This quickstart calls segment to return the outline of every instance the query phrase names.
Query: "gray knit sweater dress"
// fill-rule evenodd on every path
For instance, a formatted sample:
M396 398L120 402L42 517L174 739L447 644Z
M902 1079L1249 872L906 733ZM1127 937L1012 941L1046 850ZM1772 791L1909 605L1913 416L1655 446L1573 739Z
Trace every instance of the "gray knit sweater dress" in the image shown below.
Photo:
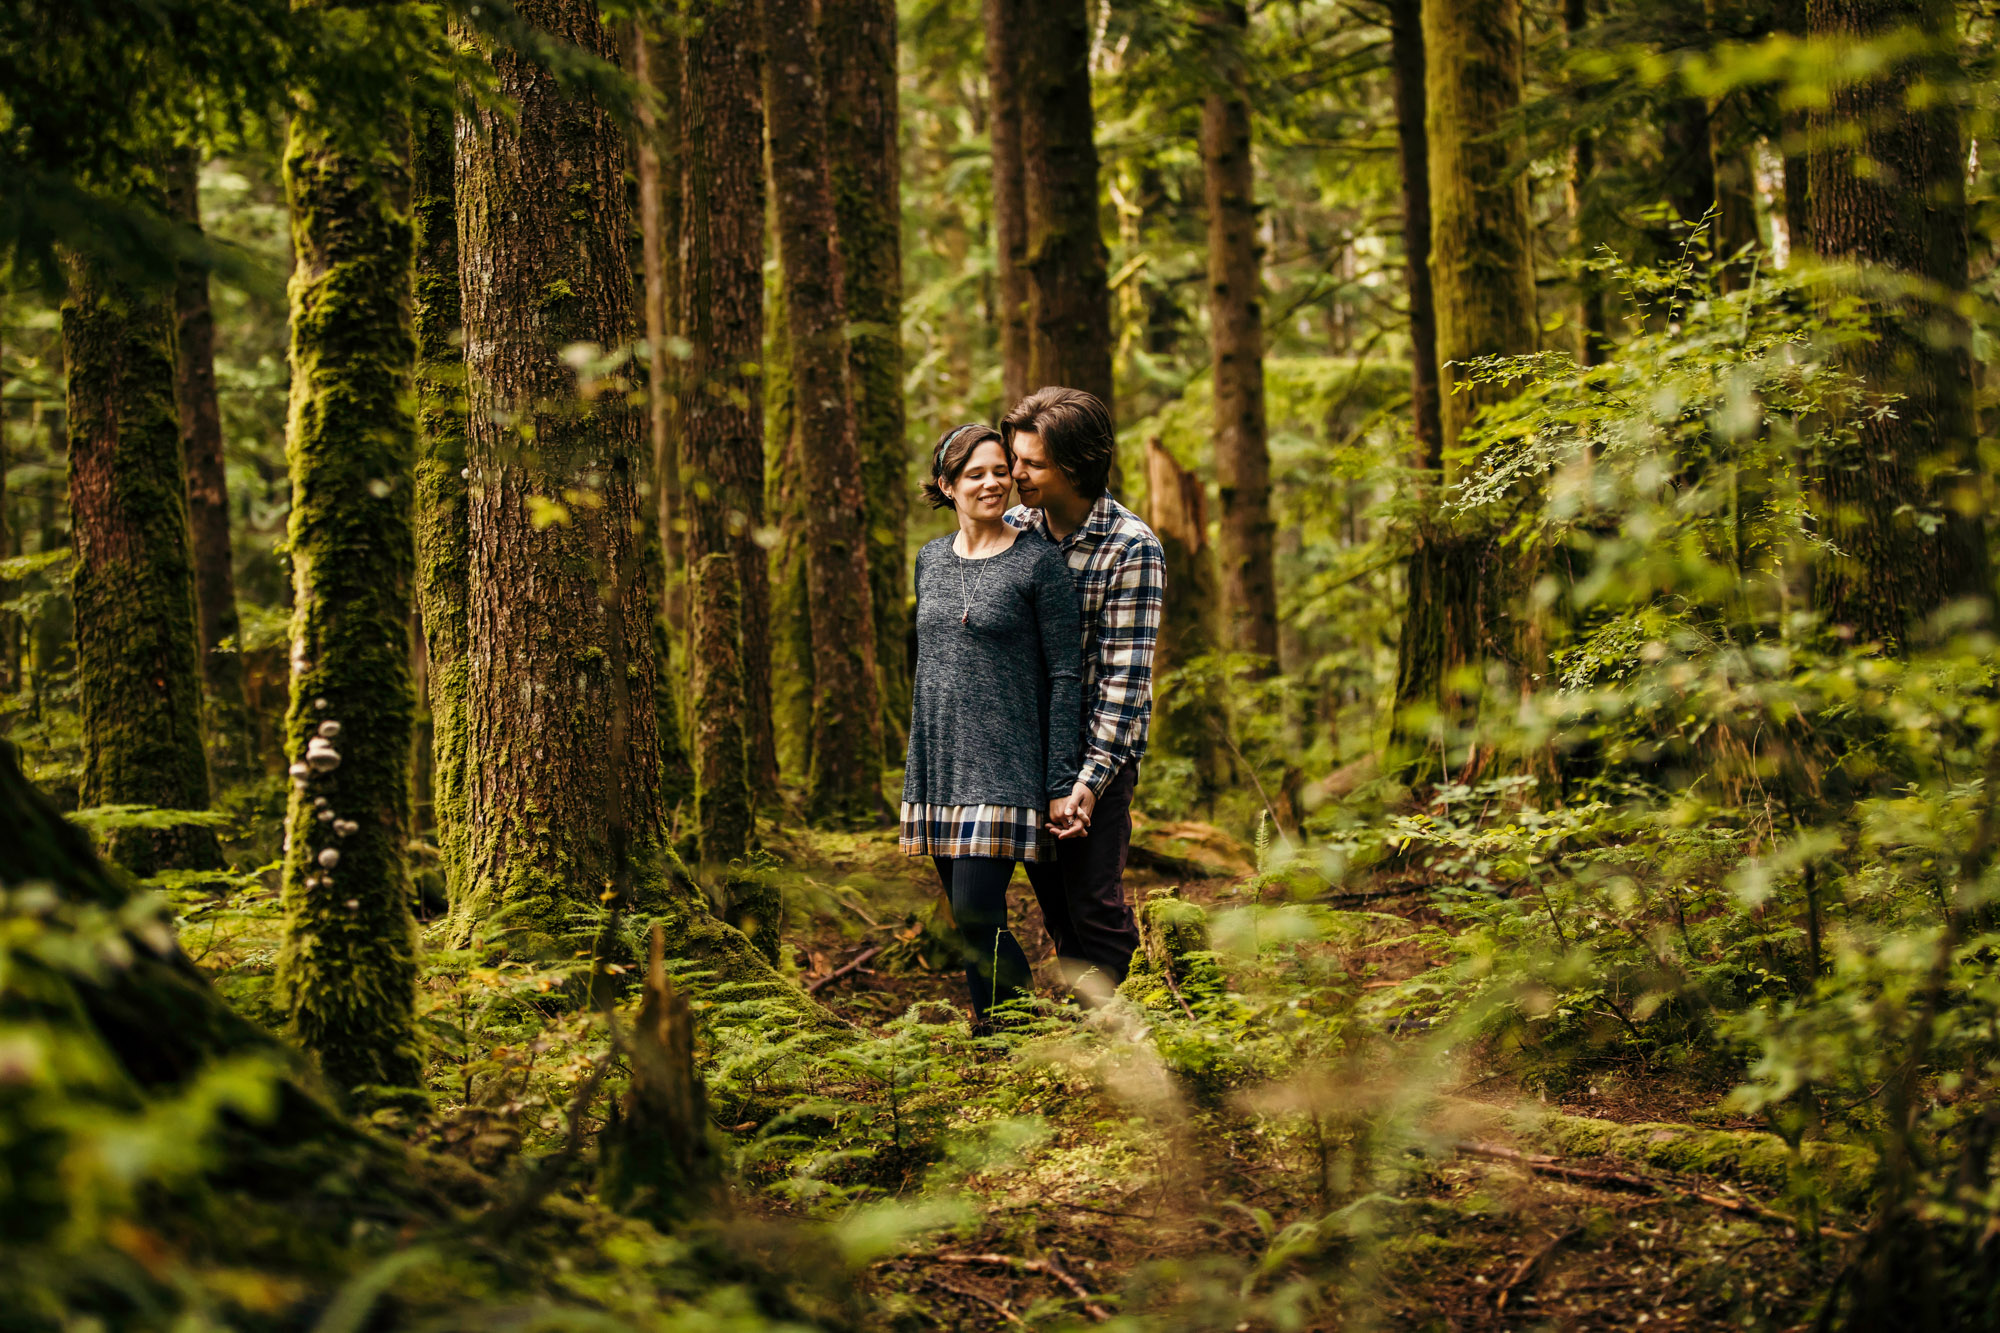
M1073 579L1057 547L1035 533L1021 533L1007 550L983 559L964 559L953 550L953 537L940 537L923 547L916 564L916 624L918 648L899 844L907 855L1053 860L1055 838L1047 827L1046 806L1069 795L1080 764L1080 624Z

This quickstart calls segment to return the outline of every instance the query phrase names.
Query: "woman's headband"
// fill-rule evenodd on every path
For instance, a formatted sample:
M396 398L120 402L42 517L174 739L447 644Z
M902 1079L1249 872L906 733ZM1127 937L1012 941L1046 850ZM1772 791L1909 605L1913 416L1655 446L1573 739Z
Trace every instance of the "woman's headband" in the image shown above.
M981 423L966 423L955 428L944 436L934 450L932 473L933 477L941 476L942 472L944 455L954 440L968 430L988 429Z

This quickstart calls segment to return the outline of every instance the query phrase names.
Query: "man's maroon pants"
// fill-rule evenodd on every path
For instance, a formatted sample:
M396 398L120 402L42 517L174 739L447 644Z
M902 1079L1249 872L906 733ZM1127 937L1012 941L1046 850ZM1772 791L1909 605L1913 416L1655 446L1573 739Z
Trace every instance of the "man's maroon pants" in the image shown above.
M1125 979L1140 936L1124 891L1123 876L1131 835L1131 806L1139 767L1135 761L1124 766L1096 802L1088 835L1058 842L1055 861L1027 862L1026 868L1065 980L1087 998L1104 998Z

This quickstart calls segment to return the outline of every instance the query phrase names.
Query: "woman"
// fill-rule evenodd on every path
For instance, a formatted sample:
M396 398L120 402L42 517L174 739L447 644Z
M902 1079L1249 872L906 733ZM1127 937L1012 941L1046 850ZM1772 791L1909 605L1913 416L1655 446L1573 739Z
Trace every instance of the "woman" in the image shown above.
M1067 566L1053 543L1003 523L1010 493L1013 459L998 432L974 423L947 432L934 450L925 496L932 507L953 509L959 531L926 544L916 563L917 663L902 812L901 848L907 854L932 856L967 947L966 970L977 1030L986 1030L990 1008L1026 993L1030 966L1007 926L1006 890L1016 862L1051 858L1080 762L1080 631L1074 589Z

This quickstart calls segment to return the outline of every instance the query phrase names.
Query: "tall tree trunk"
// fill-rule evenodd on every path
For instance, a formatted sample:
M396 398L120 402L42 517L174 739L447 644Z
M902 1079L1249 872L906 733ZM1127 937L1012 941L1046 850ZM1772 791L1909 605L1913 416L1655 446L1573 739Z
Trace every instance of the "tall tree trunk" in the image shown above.
M283 880L286 921L278 975L293 1027L336 1087L420 1085L423 1063L415 1015L416 937L406 848L410 837L410 761L415 707L409 668L414 548L412 522L416 424L412 416L412 229L403 207L410 186L407 164L395 152L356 152L305 109L291 117L285 164L295 263L291 283L291 399L287 433L293 496L288 525L294 592L286 752L294 762Z
M874 627L867 567L863 493L852 409L842 257L836 238L817 36L806 0L762 0L769 141L790 352L793 399L802 458L812 458L819 484L805 509L813 649L813 712L807 809L814 821L847 825L875 823L888 813L880 789L882 742Z
M1099 219L1098 155L1095 144L1089 68L1090 16L1085 0L1018 0L1013 50L1017 58L1016 89L1020 110L1026 267L1030 297L1030 355L1028 381L1031 387L1061 385L1087 391L1113 406L1113 372L1108 260Z
M1520 103L1523 68L1522 30L1517 0L1424 0L1423 11L1427 143L1432 222L1430 257L1439 363L1446 368L1484 355L1530 353L1536 346L1535 296L1526 179L1511 168L1522 148L1513 121ZM1401 708L1433 711L1441 725L1425 748L1448 765L1458 742L1451 729L1466 720L1467 704L1454 680L1460 669L1510 655L1507 600L1520 577L1500 550L1496 535L1477 517L1451 520L1437 514L1421 525L1408 573L1408 606L1402 631L1396 697ZM1455 484L1461 466L1449 454L1480 408L1505 389L1453 393L1441 384L1440 417L1444 484Z
M822 0L819 28L826 64L829 157L850 331L850 370L867 521L867 554L886 749L900 751L912 701L905 643L910 630L910 579L905 548L909 508L908 457L903 389L901 233L895 0Z
M1804 107L1788 107L1780 110L1781 137L1779 148L1782 158L1784 189L1783 213L1790 255L1804 256L1812 251L1808 213L1809 175L1806 151L1808 132L1807 116ZM1772 0L1772 25L1776 32L1802 40L1807 33L1806 0Z
M43 721L54 702L54 686L74 658L73 601L68 575L45 569L36 577L31 589L42 594L39 610L29 630L30 714ZM56 477L44 478L36 509L37 552L49 552L65 544L73 534L65 532L57 514L63 485ZM47 447L51 461L65 461L69 453L65 411L59 407L47 413Z
M1257 675L1266 676L1278 670L1277 611L1263 369L1261 280L1250 112L1243 66L1249 21L1244 5L1228 1L1213 12L1217 54L1228 89L1210 92L1203 101L1201 135L1208 231L1208 273L1213 346L1215 458L1221 511L1220 536L1224 601L1233 625L1229 648L1258 657Z
M87 260L74 256L68 263L69 290L60 315L66 367L73 597L85 760L82 799L88 805L132 804L180 810L206 809L210 788L201 725L201 682L186 492L179 439L171 289L118 282ZM123 830L111 838L111 855L139 876L170 868L212 869L221 863L215 836L208 829L187 826L161 831Z
M767 478L766 510L776 537L770 553L772 708L781 771L800 781L810 772L813 686L812 611L809 591L803 473L793 391L788 319L782 281L768 283L764 392Z
M1155 436L1147 444L1149 523L1161 541L1166 563L1166 595L1155 662L1155 678L1160 682L1156 741L1161 751L1193 762L1200 796L1206 801L1222 788L1229 773L1223 744L1225 721L1220 701L1202 674L1187 670L1195 661L1217 650L1218 582L1208 541L1205 497L1200 477L1180 464Z
M1951 87L1957 78L1955 7L1944 0L1808 0L1809 33L1815 40L1865 42L1916 29L1928 40L1924 52L1896 63L1874 80L1840 86L1811 120L1809 228L1818 257L1875 270L1865 280L1877 288L1922 284L1917 294L1879 294L1872 303L1875 339L1846 349L1846 365L1874 394L1895 395L1893 415L1863 411L1853 423L1855 442L1823 461L1819 500L1824 534L1845 555L1828 563L1815 597L1831 622L1863 641L1906 646L1933 613L1953 599L1988 596L1968 328L1954 300L1967 286L1968 249L1963 146L1955 103L1936 96L1911 109L1914 87Z
M1567 194L1572 224L1572 244L1580 261L1594 259L1600 229L1595 219L1590 186L1596 163L1596 138L1590 130L1578 128L1572 136ZM1602 275L1585 267L1578 276L1578 362L1588 367L1602 363L1611 345ZM1589 0L1564 0L1565 39L1575 50L1590 22ZM1588 99L1588 89L1578 88L1574 99L1580 104ZM1419 6L1416 0L1399 0L1399 4L1414 12Z
M1436 349L1436 321L1430 265L1431 213L1428 136L1426 126L1426 68L1421 0L1393 0L1391 30L1394 98L1398 123L1399 164L1402 172L1403 236L1409 307L1412 379L1412 422L1415 447L1414 466L1435 472L1442 469L1439 372Z
M1019 63L1025 0L982 0L988 86L988 121L992 158L992 182L999 337L1004 401L995 418L1037 386L1030 384L1030 295L1028 269L1028 232L1022 140L1023 116Z
M765 191L755 12L746 5L719 6L686 38L681 189L683 230L678 323L693 350L683 367L683 493L693 632L690 647L700 859L720 865L745 854L751 838L750 772L745 751L760 765L769 745L750 742L751 727L769 728L766 556L755 537L763 524L763 420L761 387L746 370L763 358ZM754 594L758 632L746 634Z
M207 267L184 259L176 265L176 397L187 490L199 642L206 698L211 775L221 787L244 781L256 771L256 757L241 656L229 530L229 505L214 364L215 336ZM175 220L198 232L201 226L198 193L200 157L193 149L177 150L170 162L167 181L169 209Z
M599 384L564 355L579 344L608 351L628 344L635 333L628 252L623 136L610 114L526 55L503 47L490 55L496 88L513 113L489 103L464 113L457 136L458 221L467 354L470 496L468 880L455 931L463 939L496 910L505 910L527 948L544 949L577 941L577 913L596 910L607 884L620 896L629 882L630 856L659 842L660 765L654 708L653 592L641 573L639 483L646 468L644 426L620 385ZM617 46L591 0L537 0L517 6L520 18L542 33L614 62Z
M682 662L686 646L686 532L678 435L686 429L683 375L671 345L681 336L682 152L685 44L680 33L662 36L642 22L633 28L634 78L659 96L659 109L641 100L635 137L647 356L648 426L655 519L644 547L659 598L652 636L656 663L655 724L660 749L662 806L667 814L692 806L695 790L694 768L682 726Z
M415 473L416 594L425 638L431 738L432 810L448 902L456 905L463 895L468 848L466 789L469 778L468 685L471 670L468 638L469 498L465 377L456 210L454 116L448 109L424 108L419 112L412 138L415 372L420 443Z

